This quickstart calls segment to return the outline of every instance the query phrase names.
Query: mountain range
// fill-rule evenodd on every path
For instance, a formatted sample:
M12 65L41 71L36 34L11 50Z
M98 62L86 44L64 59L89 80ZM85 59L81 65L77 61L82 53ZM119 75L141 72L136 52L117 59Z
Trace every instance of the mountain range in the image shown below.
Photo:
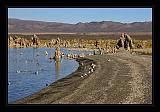
M47 22L41 21L27 20L23 20L11 18L9 18L8 21L8 31L9 33L13 33L34 32L38 32L36 33L43 32L69 32L73 33L78 32L152 32L152 23L151 21L145 22L141 22L125 23L109 21L94 22L82 23L80 22L76 24L61 23L55 22Z

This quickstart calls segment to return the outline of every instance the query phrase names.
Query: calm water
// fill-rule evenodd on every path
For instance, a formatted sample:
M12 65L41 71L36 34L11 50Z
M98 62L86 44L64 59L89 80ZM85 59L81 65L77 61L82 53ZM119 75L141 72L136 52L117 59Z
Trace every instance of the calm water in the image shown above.
M36 92L49 85L57 80L62 78L66 76L75 71L78 67L78 62L75 61L75 59L70 60L63 58L59 61L55 62L54 60L49 60L49 57L54 54L55 50L54 48L36 48L38 49L32 48L9 48L8 51L8 102L10 103L17 100L32 94ZM93 52L89 51L69 51L63 48L61 48L61 52L64 52L65 54L72 53L80 54L81 53L88 54ZM46 56L44 51L48 51L48 55Z

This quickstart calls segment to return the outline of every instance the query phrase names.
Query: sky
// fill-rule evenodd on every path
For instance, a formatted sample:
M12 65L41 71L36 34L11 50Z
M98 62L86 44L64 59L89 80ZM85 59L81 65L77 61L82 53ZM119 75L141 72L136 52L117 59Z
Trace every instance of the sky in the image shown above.
M57 22L66 23L75 24L79 22L93 22L108 21L112 21L125 23L140 22L148 21L152 21L152 8L8 8L8 18L13 18L27 20L34 20L52 22Z

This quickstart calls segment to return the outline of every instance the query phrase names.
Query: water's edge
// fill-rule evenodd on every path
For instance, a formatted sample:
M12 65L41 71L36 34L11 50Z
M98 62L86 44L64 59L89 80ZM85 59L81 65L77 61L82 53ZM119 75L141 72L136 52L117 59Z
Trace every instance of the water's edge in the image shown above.
M73 85L76 86L81 84L83 79L80 77L82 73L84 73L85 68L88 66L90 66L91 63L97 63L93 60L92 60L85 58L77 58L76 61L78 62L79 66L77 70L71 73L65 77L54 82L47 87L44 88L37 92L32 94L32 95L25 97L14 102L11 104L27 104L32 103L32 100L36 100L41 99L42 95L47 94L47 92L54 91L60 91L60 92L58 92L54 94L51 95L56 96L56 94L62 94L61 93L61 91L60 90L59 87L62 86L62 89L61 89L64 93L65 95L65 91L63 91L63 89L66 88L72 87ZM70 84L68 84L64 86L64 85L66 82L70 82ZM59 97L55 97L55 100L59 99ZM74 90L74 89L73 87L71 92L75 91ZM83 61L83 65L81 64ZM66 95L69 94L68 92ZM58 95L60 96L62 95Z
M57 69L53 67L51 70L50 66L60 67L55 63L51 62L48 65L48 62L46 60L47 57L51 56L52 52L54 52L55 48L51 49L46 48L42 49L29 49L25 51L25 49L21 49L17 50L17 48L15 53L14 51L15 49L8 50L10 51L8 58L9 60L11 56L12 57L12 53L14 58L19 60L13 61L9 61L10 63L8 66L11 68L11 73L9 68L8 70L8 76L10 76L8 79L8 87L10 87L8 91L8 101L7 101L9 104L26 97L38 92L39 91L46 87L47 87L53 83L55 79L56 79L59 77L58 81L61 78L63 78L70 74L71 74L77 70L79 66L78 61L77 63L76 59L65 59L62 61L64 64L61 63L60 68L60 69L57 68ZM61 49L63 53L68 54L68 53L79 54L83 53L88 55L88 54L93 52L89 51L69 51L65 49ZM25 77L23 74L23 70L26 71L32 71L32 77L31 80L27 72L24 73L28 75L25 75L27 76L27 80L23 81L24 80L20 80L24 77ZM22 61L20 60L24 59L23 60L25 64L24 67L20 66L19 66ZM48 51L48 55L46 56L42 53L45 51ZM37 63L43 64L41 66L35 65L34 60ZM55 74L60 74L53 77L51 77L51 74L54 73L55 71ZM31 67L31 70L28 64L32 63L34 68ZM35 81L40 78L42 79L46 79L43 81L43 80L36 82ZM31 88L31 90L27 89L24 90L28 90L23 92L24 87L27 88ZM10 65L14 65L14 63L12 62L17 62L15 64L18 66L9 66ZM20 85L16 88L18 89L14 89L16 84ZM22 85L23 83L26 84L28 84L28 86L24 86ZM29 57L26 58L25 59L23 55L27 56L29 55ZM50 72L45 72L45 70L50 70ZM44 74L48 74L47 77L43 75ZM26 54L26 52L30 52L28 51L31 51L30 54L28 53ZM14 76L15 75L16 76L19 78L15 78ZM36 78L38 74L40 77ZM20 55L22 58L18 58ZM30 82L29 83L26 81L32 81ZM33 58L33 60L31 59L30 61L30 58ZM34 72L37 70L39 72ZM14 70L14 75L12 73ZM33 87L36 89L34 91ZM42 72L41 73L41 69L42 67ZM43 66L44 67L46 68L43 69ZM19 76L23 76L22 78ZM32 84L33 85L35 86L32 87ZM19 90L18 92L15 90ZM12 58L10 59L14 60ZM33 74L37 74L35 75L33 75ZM37 89L38 87L40 89ZM20 94L18 93L19 91L20 93ZM69 61L64 61L67 60ZM48 68L46 67L49 66ZM19 73L20 75L18 76ZM21 81L16 81L19 80ZM34 79L34 82L32 82L33 81ZM20 96L15 96L18 95ZM37 56L38 54L38 58ZM45 56L45 58L43 57ZM59 70L59 72L57 71ZM12 98L13 96L13 100ZM26 60L28 61L25 61ZM66 69L67 68L69 69ZM19 71L21 72L18 72ZM42 86L44 87L41 87Z

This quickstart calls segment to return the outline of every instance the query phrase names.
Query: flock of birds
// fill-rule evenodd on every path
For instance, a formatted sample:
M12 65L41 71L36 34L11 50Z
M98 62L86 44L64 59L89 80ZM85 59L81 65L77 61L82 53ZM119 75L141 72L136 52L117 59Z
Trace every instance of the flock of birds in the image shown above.
M96 65L92 63L89 68L89 69L88 73L85 73L79 77L84 78L90 74L93 73L96 66ZM22 71L18 70L17 69L16 73L20 73ZM45 50L45 55L48 56L48 52L46 51ZM38 71L36 71L35 74L38 75ZM9 81L8 84L9 85L12 83ZM111 59L106 60L109 62L110 60ZM82 66L85 64L81 63ZM20 53L21 56L23 53ZM46 85L47 86L48 86L47 82ZM27 61L26 62L27 64Z
M85 73L79 77L84 78L90 74L94 72L96 65L93 63L92 63L89 68L89 69L88 73ZM20 73L22 71L18 70L17 69L16 73ZM48 52L46 50L45 53L46 57L48 54ZM38 75L38 71L36 71L35 74ZM9 81L8 84L9 85L12 83ZM84 65L82 61L81 65L83 66ZM110 60L111 59L106 60L109 62ZM21 56L23 53L20 53ZM47 86L48 86L47 82L46 85Z
M89 74L94 72L96 65L92 63L89 68L89 69L88 73L85 73L79 77L84 78L89 75ZM112 60L108 59L106 60L109 62ZM81 63L82 66L85 64Z
M24 71L17 70L16 73L18 73L18 74L22 72L26 72ZM38 70L33 73L37 75L39 74ZM45 50L45 56L49 55L48 54L47 50L46 52ZM11 85L11 82L9 80L8 85ZM20 54L21 55L23 55L22 51ZM26 63L28 63L27 59L25 62ZM39 54L38 54L35 56L39 56ZM47 82L46 85L47 86L48 86Z
M92 63L89 68L89 69L88 73L85 73L79 77L84 78L87 76L91 73L93 73L96 66L96 65ZM20 73L22 71L18 70L17 69L16 73ZM38 75L38 71L36 71L35 74ZM45 51L45 55L48 55L47 51L46 53ZM8 86L9 85L12 83L8 82ZM110 60L111 59L106 60L109 62ZM81 63L82 66L85 64ZM47 86L48 86L47 82L46 85ZM22 55L22 54L21 53L21 55Z
M85 73L79 77L83 78L87 76L91 73L93 73L96 66L96 65L92 63L89 68L89 69L88 73ZM83 66L83 63L80 64Z
M94 69L96 65L92 63L90 68L89 69L88 73L86 73L83 75L81 75L81 78L83 78L89 75L89 74L94 72ZM45 56L48 56L48 52L46 50L44 53ZM17 70L16 73L18 73L18 74L24 71ZM37 71L35 71L34 74L38 75L40 73ZM9 85L12 83L9 81L8 84ZM22 51L20 54L21 55L23 55ZM27 63L27 60L24 62ZM47 82L46 85L47 86L48 86ZM39 55L38 53L37 56ZM83 66L83 63L82 64Z

